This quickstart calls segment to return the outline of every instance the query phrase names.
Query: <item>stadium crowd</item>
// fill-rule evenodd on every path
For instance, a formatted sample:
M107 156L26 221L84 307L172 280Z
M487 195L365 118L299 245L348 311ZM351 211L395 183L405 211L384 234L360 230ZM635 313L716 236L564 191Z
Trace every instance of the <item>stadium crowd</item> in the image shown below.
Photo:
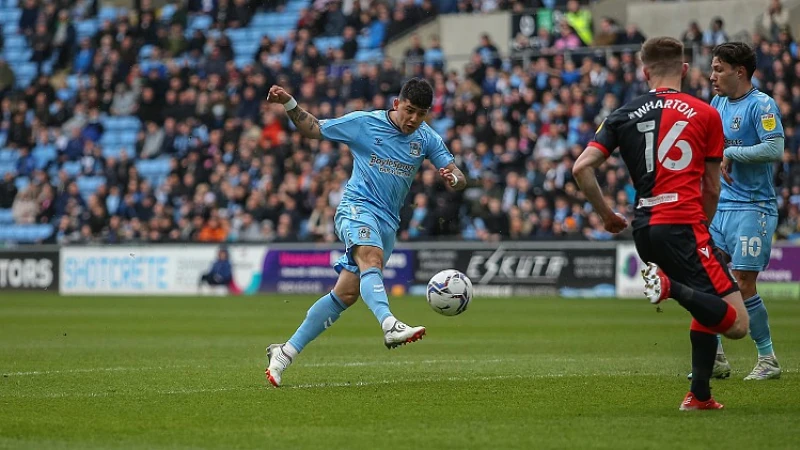
M387 59L348 63L365 50L376 50L420 21L440 13L488 11L497 8L520 8L513 1L396 0L391 10L386 2L357 0L307 2L287 36L263 36L242 65L240 44L231 40L232 31L247 28L262 11L284 11L295 1L223 0L170 2L155 10L149 0L139 0L128 13L106 18L95 34L78 38L73 21L98 16L97 1L24 0L17 27L29 44L38 74L28 87L17 87L14 65L0 60L0 131L6 136L0 164L10 167L0 179L0 209L10 210L16 224L52 224L54 230L47 242L150 242L335 241L333 215L353 165L347 147L300 138L282 112L263 101L271 84L282 84L317 118L335 117L357 109L387 108L407 76L425 76L436 90L429 124L442 135L471 184L461 194L446 190L429 164L419 173L402 216L400 239L612 239L578 191L571 174L571 166L606 115L646 89L634 51L580 52L583 47L639 44L646 38L633 26L622 27L603 17L598 33L593 34L591 13L578 1L532 0L518 4L564 9L563 19L551 29L542 27L534 39L515 38L512 48L536 52L531 60L502 59L497 47L507 45L482 35L463 74L451 70L436 36L426 43L415 37L403 64ZM757 87L774 96L783 113L787 151L776 172L780 206L780 238L795 237L800 233L800 138L794 135L800 119L800 67L797 44L779 13L768 15L753 36L758 55ZM728 39L721 19L704 30L694 22L682 37L698 49L685 89L706 101L712 96L707 76L709 48ZM600 181L609 202L620 212L632 216L633 189L622 162L613 156L601 170ZM132 116L135 134L111 130ZM341 36L340 42L325 49L315 44L320 38ZM53 158L42 158L38 147L55 147ZM205 27L190 26L200 15L209 18Z

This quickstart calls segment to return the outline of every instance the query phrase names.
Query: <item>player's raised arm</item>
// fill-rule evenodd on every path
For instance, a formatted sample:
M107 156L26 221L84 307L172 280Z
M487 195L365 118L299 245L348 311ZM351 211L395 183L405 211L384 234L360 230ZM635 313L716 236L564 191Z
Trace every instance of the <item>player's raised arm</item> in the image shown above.
M280 86L271 86L266 100L271 103L278 103L283 105L287 114L297 128L298 132L304 137L312 139L321 139L322 135L319 120L299 106L298 107L297 101Z

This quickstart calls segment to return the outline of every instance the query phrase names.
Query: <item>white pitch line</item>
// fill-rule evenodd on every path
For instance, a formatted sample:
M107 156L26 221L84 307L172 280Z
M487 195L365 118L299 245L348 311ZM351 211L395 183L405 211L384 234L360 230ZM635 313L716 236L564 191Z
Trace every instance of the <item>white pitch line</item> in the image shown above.
M283 390L341 388L354 388L387 385L440 382L493 381L515 379L546 379L570 377L628 376L656 376L665 375L661 373L638 373L621 371L613 373L592 373L588 374L574 373L558 373L515 375L474 376L456 376L436 378L401 378L389 380L345 382L315 383L290 385L279 389ZM118 392L66 392L28 395L22 394L0 395L0 398L103 398L124 395L146 395L150 394L163 395L187 395L239 391L270 391L275 388L265 383L262 387L254 385L235 387L158 390L146 390Z
M173 368L171 367L109 367L107 368L93 368L75 369L53 370L38 371L16 372L4 373L1 375L5 377L16 376L33 376L58 374L81 373L112 372L152 371L164 370L166 368Z
M515 361L511 359L432 359L430 360L388 361L354 362L328 362L303 364L303 367L317 368L324 367L339 367L344 368L351 367L374 366L399 366L419 364L466 364L499 363L506 361ZM180 369L206 369L210 366L175 365L175 366L141 367L116 367L71 369L15 372L3 373L2 377L52 375L109 372L124 372L157 371Z

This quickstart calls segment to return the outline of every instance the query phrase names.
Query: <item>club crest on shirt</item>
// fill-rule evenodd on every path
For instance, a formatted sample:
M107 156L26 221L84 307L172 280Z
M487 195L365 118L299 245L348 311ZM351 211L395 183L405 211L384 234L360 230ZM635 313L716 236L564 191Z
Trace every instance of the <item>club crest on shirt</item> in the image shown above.
M761 122L762 126L765 131L773 131L777 126L775 115L771 113L761 115Z
M368 240L370 237L370 229L367 227L361 227L358 232L359 240Z
M742 117L738 116L735 116L731 124L731 129L735 130L739 130L741 126Z
M410 142L410 155L416 157L422 156L421 155L421 143L418 141L412 141L414 142Z

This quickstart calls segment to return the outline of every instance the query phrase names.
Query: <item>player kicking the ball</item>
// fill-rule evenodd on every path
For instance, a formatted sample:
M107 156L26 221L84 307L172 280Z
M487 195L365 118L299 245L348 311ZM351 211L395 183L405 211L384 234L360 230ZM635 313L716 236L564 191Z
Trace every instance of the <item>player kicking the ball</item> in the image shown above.
M710 228L713 241L729 258L750 318L750 335L757 348L758 360L754 368L745 380L779 379L782 371L774 354L766 307L757 291L756 280L759 272L767 268L770 259L772 240L778 221L778 212L776 194L773 183L773 164L781 161L784 151L784 137L780 111L772 98L754 88L751 81L756 65L756 55L751 47L741 42L730 42L716 47L712 53L712 72L710 77L716 96L710 104L721 114L725 142L720 199L718 209ZM713 376L726 379L732 370L719 343Z
M450 187L459 191L466 187L466 180L441 138L424 121L433 102L433 89L426 80L411 79L403 86L398 99L394 100L393 109L368 112L357 111L332 120L319 120L301 108L283 88L274 85L269 92L268 101L282 104L301 135L313 139L325 139L348 145L355 161L353 171L335 215L336 236L345 244L346 252L333 266L340 276L333 289L311 306L304 321L286 343L270 345L267 350L268 363L266 379L276 387L280 387L283 372L307 345L335 322L343 311L353 305L360 295L382 326L386 348L392 348L421 339L427 330L423 327L411 327L396 319L390 311L382 274L383 267L392 253L400 220L399 214L416 174L425 158L429 158Z
M677 39L662 37L647 40L640 49L644 74L652 90L611 113L598 130L595 137L578 159L573 169L576 180L609 232L618 233L627 227L627 222L605 203L594 172L618 147L637 191L633 231L637 252L648 267L643 271L646 296L654 305L672 297L693 316L690 332L693 376L690 391L680 406L680 410L718 409L723 407L711 397L710 382L717 346L717 332L733 339L742 339L747 333L749 324L748 315L736 284L711 240L707 224L715 214L720 190L720 163L723 151L722 125L719 115L712 107L689 95L679 92L682 79L688 71L688 64L683 63L684 47Z

